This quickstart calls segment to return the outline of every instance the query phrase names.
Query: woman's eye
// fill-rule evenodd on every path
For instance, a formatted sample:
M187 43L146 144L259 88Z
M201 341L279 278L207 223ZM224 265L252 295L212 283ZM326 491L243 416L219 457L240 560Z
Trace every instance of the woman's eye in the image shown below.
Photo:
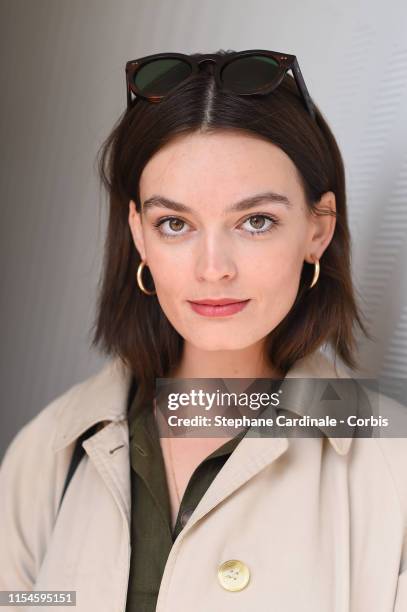
M272 216L261 214L257 214L249 217L240 224L240 228L244 226L244 224L248 224L244 229L250 234L264 234L274 229L278 224L278 220ZM161 218L153 224L158 233L165 238L175 238L186 234L188 232L182 230L184 226L189 225L180 218L174 217Z
M185 233L180 231L185 224L184 220L174 217L169 218L161 219L154 224L154 226L161 235L168 238L176 237ZM163 227L167 227L170 231L163 231Z
M259 214L257 215L253 215L246 219L242 224L243 225L249 222L249 224L246 229L249 233L254 234L260 234L265 233L270 231L276 227L278 223L276 218L267 215Z

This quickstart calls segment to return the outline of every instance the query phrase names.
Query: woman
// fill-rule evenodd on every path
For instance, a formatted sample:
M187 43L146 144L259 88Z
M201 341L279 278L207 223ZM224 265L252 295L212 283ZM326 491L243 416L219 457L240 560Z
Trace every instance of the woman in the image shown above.
M350 369L356 371L355 326L369 337L355 300L350 268L350 244L343 163L335 138L309 95L294 56L259 50L202 55L158 54L126 64L128 108L104 144L100 161L101 175L111 199L104 268L93 343L112 358L98 374L78 384L47 406L19 432L8 449L0 471L1 589L75 590L78 611L159 612L278 610L401 612L407 609L407 478L407 445L404 439L340 437L321 431L319 436L305 437L236 435L204 437L161 437L155 393L156 379L256 379L274 381L347 378L349 373L319 349L326 347ZM66 489L66 478L77 440L86 452ZM310 411L305 394L300 393L288 409L301 415ZM399 416L403 407L386 397L387 410Z

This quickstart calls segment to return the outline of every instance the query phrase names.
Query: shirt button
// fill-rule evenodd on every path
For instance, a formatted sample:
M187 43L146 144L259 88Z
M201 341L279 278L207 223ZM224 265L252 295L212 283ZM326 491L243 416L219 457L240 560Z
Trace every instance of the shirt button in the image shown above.
M184 527L190 518L191 514L192 516L193 509L187 509L182 512L180 519L181 526Z
M239 591L245 588L249 581L250 575L249 567L239 560L228 560L221 564L218 569L218 580L223 588L229 591Z

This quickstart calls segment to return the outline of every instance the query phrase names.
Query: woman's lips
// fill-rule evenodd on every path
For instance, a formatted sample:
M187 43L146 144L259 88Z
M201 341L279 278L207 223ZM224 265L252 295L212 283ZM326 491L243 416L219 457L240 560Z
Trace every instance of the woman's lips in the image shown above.
M200 304L190 301L191 308L197 313L204 316L214 317L218 317L227 316L234 314L242 310L248 303L250 299L242 301L236 302L220 305L204 304Z

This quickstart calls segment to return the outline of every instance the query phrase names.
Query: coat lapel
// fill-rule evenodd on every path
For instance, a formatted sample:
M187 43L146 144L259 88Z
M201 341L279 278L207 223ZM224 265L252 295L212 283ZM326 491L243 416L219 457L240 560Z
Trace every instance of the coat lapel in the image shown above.
M178 537L179 542L197 522L215 507L266 467L270 465L285 453L289 447L289 438L282 436L278 437L274 436L262 437L261 432L252 426L248 433L243 438L215 478L195 509L188 522ZM327 378L331 379L350 378L343 368L336 369L330 359L318 351L297 362L286 375L286 379L300 378L292 387L292 391L284 407L297 415L313 414L309 404L310 381L311 379L311 390L315 391L312 385L312 379L316 379L316 384L320 379ZM353 437L345 438L336 438L327 436L329 442L338 455L346 455L350 449ZM261 412L261 418L271 417L275 419L277 413L274 406L270 406ZM323 383L317 388L323 388Z
M75 442L78 437L91 426L99 422L104 422L105 426L82 443L87 455L113 497L130 531L130 516L131 502L129 438L127 416L127 402L131 379L131 373L118 358L110 361L95 375L69 389L63 397L57 420L57 426L52 446L54 451L58 452Z

